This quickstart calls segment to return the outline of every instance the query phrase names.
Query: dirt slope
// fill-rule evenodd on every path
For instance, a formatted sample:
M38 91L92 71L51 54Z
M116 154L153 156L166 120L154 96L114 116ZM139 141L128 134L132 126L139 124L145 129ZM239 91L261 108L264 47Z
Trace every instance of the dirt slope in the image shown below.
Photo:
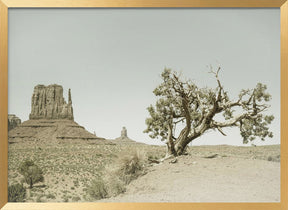
M71 120L29 120L24 122L15 128L9 131L8 135L9 139L9 143L21 142L26 141L36 141L48 143L54 143L54 141L63 140L96 140L100 143L104 143L111 144L111 142L90 133L82 126L78 125L75 121Z
M101 202L280 202L280 163L264 160L247 158L229 157L219 155L215 158L209 158L186 156L178 158L178 162L173 164L167 161L162 164L156 165L150 168L148 173L134 181L128 186L126 193L110 199L101 200Z

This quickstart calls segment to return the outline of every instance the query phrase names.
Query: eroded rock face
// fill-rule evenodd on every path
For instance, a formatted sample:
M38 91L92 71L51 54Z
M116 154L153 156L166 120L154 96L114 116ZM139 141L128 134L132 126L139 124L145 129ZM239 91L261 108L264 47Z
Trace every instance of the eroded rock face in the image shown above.
M16 116L17 115L12 114L8 114L8 131L9 131L14 128L18 126L20 123L21 125L21 119Z
M55 84L47 86L42 85L38 85L34 87L34 91L32 96L31 105L31 112L29 116L29 119L63 119L74 120L72 102L71 95L71 91L69 88L68 99L68 104L65 100L63 96L63 90L62 86Z

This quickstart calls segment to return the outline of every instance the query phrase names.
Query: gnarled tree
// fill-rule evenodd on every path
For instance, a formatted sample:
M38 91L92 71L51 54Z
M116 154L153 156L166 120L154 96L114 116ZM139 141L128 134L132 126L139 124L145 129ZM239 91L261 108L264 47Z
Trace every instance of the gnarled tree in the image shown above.
M149 133L151 138L156 138L160 137L162 141L166 141L167 147L167 155L182 155L189 143L209 130L219 131L221 134L226 135L222 128L229 127L238 127L243 138L243 143L247 143L259 137L263 140L267 137L274 137L268 126L274 118L273 115L264 115L264 112L270 107L266 102L271 101L271 95L266 92L266 85L258 83L254 89L241 90L237 99L233 101L229 98L227 93L219 80L219 76L220 66L215 72L211 69L211 73L215 76L217 83L217 88L200 88L190 80L184 80L177 72L173 72L169 69L165 69L161 75L163 82L154 90L154 94L159 97L155 106L149 105L148 110L151 116L146 119L147 128L144 132ZM223 116L221 120L219 114Z

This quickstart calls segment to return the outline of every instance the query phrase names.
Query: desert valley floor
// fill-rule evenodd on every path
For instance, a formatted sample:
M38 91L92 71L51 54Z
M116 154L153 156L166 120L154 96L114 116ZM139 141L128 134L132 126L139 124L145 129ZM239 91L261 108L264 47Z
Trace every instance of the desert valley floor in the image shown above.
M21 182L22 177L18 171L19 163L28 158L34 160L44 172L44 183L37 183L33 188L28 190L26 202L280 202L280 145L250 147L242 147L222 145L212 146L193 146L188 149L188 154L174 159L169 159L157 164L152 162L165 156L165 147L133 143L114 143L118 140L111 140L112 144L100 144L101 140L68 140L62 139L51 142L25 141L9 142L8 161L9 185ZM104 197L104 199L88 199L87 194L91 180L100 179L115 179L109 176L109 171L123 158L135 153L141 153L145 167L145 173L127 185L122 193Z

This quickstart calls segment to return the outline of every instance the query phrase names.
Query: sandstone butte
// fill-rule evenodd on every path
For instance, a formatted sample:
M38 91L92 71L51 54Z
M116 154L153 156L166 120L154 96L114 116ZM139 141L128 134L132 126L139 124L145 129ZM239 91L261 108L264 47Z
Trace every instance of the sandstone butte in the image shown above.
M31 102L31 112L29 116L29 119L8 132L9 143L26 140L31 141L38 141L47 143L55 141L64 140L97 140L97 143L104 144L111 144L111 141L99 137L87 131L84 127L77 124L74 120L73 110L72 103L71 91L69 88L68 95L68 104L65 100L63 96L63 87L57 84L53 84L48 86L40 85L35 86Z
M143 144L145 143L141 143L133 140L129 138L127 134L127 130L126 127L123 127L121 131L121 136L115 139L113 142L117 144Z
M38 85L34 87L34 91L32 96L31 105L31 112L29 116L29 119L61 119L74 120L72 104L71 91L71 89L69 89L68 96L68 102L67 104L63 96L63 90L62 86L54 84L54 85L45 86L43 85Z

